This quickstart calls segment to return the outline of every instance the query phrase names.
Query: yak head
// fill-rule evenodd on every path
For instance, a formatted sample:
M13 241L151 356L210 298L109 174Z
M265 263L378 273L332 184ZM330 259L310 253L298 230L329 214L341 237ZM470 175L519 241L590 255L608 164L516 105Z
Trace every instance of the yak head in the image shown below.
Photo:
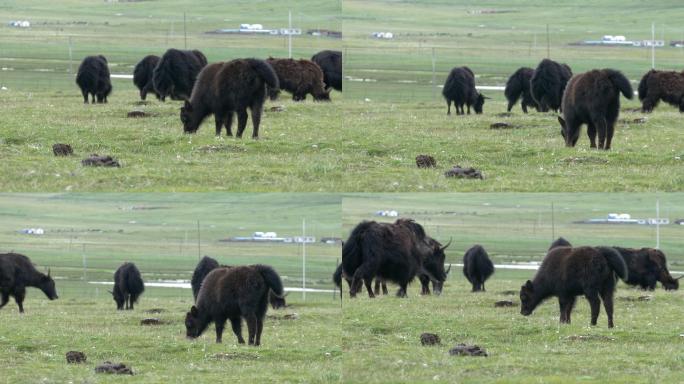
M193 305L190 310L186 315L185 321L186 331L186 337L189 339L194 339L200 336L208 326L208 321L203 320L197 307Z
M272 308L275 310L275 309L286 308L287 306L285 298L289 293L289 292L282 295L283 296L277 296L271 289L269 292L269 302Z
M483 106L485 102L486 99L490 99L482 94L478 94L475 100L473 107L476 114L482 114L483 112Z
M193 111L194 109L191 103L187 100L185 100L184 105L180 110L180 119L183 124L184 132L189 133L195 133L198 128L198 124L194 124L193 119Z
M580 130L576 129L572 132L569 131L569 128L565 120L560 116L558 116L558 121L561 126L561 134L565 141L567 147L574 147L579 139L579 131Z
M331 90L329 88L328 90L324 90L315 94L314 95L314 100L317 101L323 101L327 102L332 100L330 98L330 94ZM323 87L323 85L320 86Z
M521 314L525 316L529 316L533 311L536 307L534 289L533 283L529 279L521 288L520 292L521 310Z
M670 274L668 270L665 256L663 252L657 249L653 249L648 251L648 258L651 263L653 272L657 275L657 279L658 279L666 290L677 290L679 286L679 281L678 281L681 277L674 279Z
M113 299L116 303L117 307L117 310L123 310L124 308L125 300L124 296L120 291L120 290L115 287L114 291L107 291L112 295Z
M55 284L54 280L50 277L50 271L48 268L48 274L41 277L39 283L38 288L51 300L59 299L56 291Z
M451 264L446 271L444 267L445 261L445 249L449 247L452 241L451 239L446 245L443 246L434 239L427 237L428 244L432 247L432 251L424 261L421 272L427 276L432 283L433 291L435 295L440 295L443 289L444 282L447 278L451 268Z

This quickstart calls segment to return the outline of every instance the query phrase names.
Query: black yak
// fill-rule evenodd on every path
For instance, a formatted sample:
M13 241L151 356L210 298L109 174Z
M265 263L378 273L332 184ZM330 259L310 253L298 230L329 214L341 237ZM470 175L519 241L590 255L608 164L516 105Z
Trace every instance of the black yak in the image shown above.
M429 295L431 294L429 286L431 282L432 284L433 291L436 295L440 295L443 289L444 282L445 282L451 269L451 263L445 271L444 267L446 256L444 250L449 247L452 241L450 240L446 245L442 246L439 242L428 236L426 236L426 241L433 250L423 262L423 265L420 272L418 273L418 277L421 284L421 295ZM435 277L431 271L436 271L439 275Z
M156 93L163 102L167 96L174 100L187 100L190 96L196 79L202 68L207 65L207 60L203 53L197 50L188 51L173 49L168 49L159 61L153 71L153 85Z
M561 105L562 97L567 83L572 76L572 71L568 65L558 63L549 59L543 59L538 65L533 74L530 80L531 95L538 106L538 111L542 112L546 112L551 109L557 112Z
M638 92L639 100L642 101L642 112L651 112L658 104L660 100L674 106L678 107L680 112L684 112L684 72L650 70L642 78L638 87Z
M625 282L630 285L639 286L643 289L654 290L658 280L666 290L677 290L679 285L678 279L674 279L670 274L667 267L667 261L663 252L657 249L649 248L634 249L630 248L614 247L621 255L625 261L628 269L628 278Z
M137 267L132 263L126 262L117 269L114 275L114 287L111 293L119 311L124 309L129 310L134 310L134 305L137 301L139 297L144 291L145 287L140 273Z
M481 245L477 244L468 249L464 255L463 260L463 274L472 285L472 292L485 291L485 282L494 272L494 266L487 253Z
M339 91L342 91L342 51L325 50L317 53L310 59L319 66L323 72L324 78L324 82L326 89L333 88Z
M450 115L450 108L452 100L455 106L457 115L461 115L465 114L462 106L466 105L468 114L470 114L470 107L472 106L476 114L481 114L483 111L483 107L486 97L476 91L474 74L470 68L465 67L456 67L452 69L443 87L442 93L447 102L448 110L448 115Z
M93 103L106 103L108 95L112 92L112 88L107 60L103 55L96 56L88 56L84 58L79 67L76 78L76 82L81 90L84 99L84 103L88 104L88 97L90 94Z
M186 133L195 133L204 119L210 114L214 114L217 137L221 132L221 127L225 124L228 136L232 136L232 121L233 113L237 114L238 125L236 137L241 138L247 122L249 108L251 114L253 129L252 138L257 139L263 106L267 91L271 99L275 99L279 89L279 81L272 67L266 61L255 59L238 59L228 62L210 64L202 70L193 89L191 98L181 107L180 117Z
M133 82L139 90L141 100L146 100L147 93L150 92L154 93L159 100L160 98L155 89L153 82L153 75L154 69L158 64L160 57L155 55L147 55L134 67L133 76Z
M330 101L330 90L325 90L324 76L323 72L317 64L309 60L279 59L270 57L266 60L272 67L277 75L280 84L280 88L291 93L294 101L300 101L305 100L307 94L311 94L315 101Z
M397 293L398 297L405 297L408 284L420 273L428 275L430 279L441 284L445 278L444 264L430 263L423 262L441 250L434 244L429 242L422 226L409 219L399 219L394 223L378 223L374 221L363 221L352 230L348 240L344 243L342 255L343 274L351 278L350 296L355 297L364 283L370 298L375 296L371 288L371 281L376 277L397 283L400 287Z
M566 247L570 247L572 246L571 243L564 238L562 237L560 237L553 241L548 249L549 251L554 248L563 246Z
M283 287L279 276L271 267L263 265L252 265L227 268L219 268L215 269L207 275L200 290L197 302L186 315L185 324L188 338L197 338L203 333L211 322L215 322L216 334L216 342L221 343L222 335L226 320L230 320L233 331L237 337L240 344L245 344L241 332L241 317L246 320L249 335L248 340L249 345L260 345L264 317L267 311L269 291L273 291L278 297L283 295Z
M561 132L567 147L574 147L579 138L581 125L586 124L591 148L596 148L596 137L598 133L598 149L610 149L615 125L619 112L619 96L621 92L628 99L633 99L633 92L630 82L621 72L609 69L595 70L574 76L568 83L563 96L563 117L558 116L558 120L561 126Z
M613 296L616 284L615 274L625 281L628 272L624 260L615 249L607 247L556 247L548 252L535 276L533 281L528 280L521 288L520 292L521 308L521 314L528 317L542 301L553 296L558 296L560 308L560 323L570 323L571 313L578 295L585 295L591 306L591 325L596 325L602 298L608 319L608 327L613 328Z
M508 78L504 93L508 103L507 111L510 112L519 99L521 99L521 106L524 113L528 113L527 106L538 109L538 105L532 96L530 88L530 81L534 72L534 69L527 67L521 67Z
M0 254L0 291L1 297L0 308L4 307L9 300L9 296L13 296L19 308L20 313L24 313L23 303L26 293L26 287L35 287L40 289L47 296L49 300L54 300L58 298L54 281L51 277L49 268L47 275L37 271L27 256L15 253L9 253L5 254Z

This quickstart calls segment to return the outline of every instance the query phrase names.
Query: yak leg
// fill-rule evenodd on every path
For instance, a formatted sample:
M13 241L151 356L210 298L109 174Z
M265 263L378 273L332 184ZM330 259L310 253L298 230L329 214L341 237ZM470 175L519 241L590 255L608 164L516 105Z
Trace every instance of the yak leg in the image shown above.
M224 329L226 320L227 319L223 317L219 317L214 319L215 324L216 338L216 343L222 343L222 336Z
M370 298L374 298L375 296L372 290L371 284L372 282L372 278L366 278L368 279L363 279L364 284L366 288Z
M604 149L605 147L605 142L607 130L607 126L605 118L602 117L595 120L595 124L598 135L598 149Z
M232 137L233 136L232 131L233 115L233 111L228 111L226 115L225 122L226 129L227 131L227 135L228 137Z
M467 114L470 114L470 104L466 104L467 112Z
M522 103L521 101L521 106L524 113L527 114L528 112L527 108L527 104L523 101ZM510 110L510 107L508 111L510 112L511 108Z
M574 296L568 297L559 296L558 300L560 308L560 323L570 323L570 313L574 304L575 298Z
M241 331L241 320L240 316L235 318L230 318L232 329L234 333L238 339L238 343L240 344L244 344L246 342L245 341L242 336Z
M23 303L25 296L25 288L23 287L16 287L14 291L15 302L16 302L19 308L20 313L24 313L23 304Z
M380 279L376 278L375 280L374 287L374 294L376 295L380 295Z
M9 292L5 291L2 291L1 296L0 308L4 307L7 303L9 300L9 296L10 296Z
M447 100L447 102L448 110L447 115L450 115L451 114L450 110L451 104L451 100Z
M129 309L132 310L134 309L134 304L137 298L135 296L131 295L129 295Z
M350 297L355 297L355 294L360 290L361 280L365 284L370 298L374 298L375 297L372 291L371 286L372 280L374 276L374 272L376 269L372 266L364 262L360 267L356 269L352 278L352 289L350 292Z
M88 92L86 90L82 90L82 94L84 99L84 104L88 104Z
M215 121L215 136L220 137L221 133L222 126L224 125L226 119L225 115L222 111L220 112L216 112L214 113Z
M383 295L388 295L388 291L387 286L385 281L383 280L381 283Z
M612 289L608 288L603 288L605 289L601 292L601 296L608 319L608 328L614 328L613 317L613 293Z
M589 302L591 309L591 325L594 326L597 324L597 320L599 315L600 307L600 300L597 292L593 291L594 292L588 292L584 294Z
M92 93L91 96L91 104L95 104L96 102L96 97L94 93Z
M483 292L486 291L485 286L485 281L483 280L481 285L481 289Z
M255 339L257 327L257 318L255 314L254 313L250 313L244 316L247 324L248 330L248 344L250 345L254 345L255 343Z
M614 123L608 123L606 129L607 127L606 134L606 140L604 148L605 150L609 150L611 146L611 143L614 132Z
M590 121L587 125L587 134L590 140L590 147L592 148L596 148L596 129L595 125L591 122Z
M257 324L256 335L255 346L259 346L260 345L260 341L263 328L263 318L261 318L257 317Z
M401 297L403 298L407 297L407 283L400 283L400 287L397 293L397 297Z
M258 104L256 105L251 106L251 115L253 126L253 131L252 138L254 139L258 139L259 128L260 124L263 107L264 106L260 103L256 103Z
M248 116L247 112L245 108L243 108L237 111L238 121L238 127L236 135L237 138L241 138L243 133L246 126Z
M421 275L419 278L421 285L421 295L430 295L429 283L429 279L427 276Z

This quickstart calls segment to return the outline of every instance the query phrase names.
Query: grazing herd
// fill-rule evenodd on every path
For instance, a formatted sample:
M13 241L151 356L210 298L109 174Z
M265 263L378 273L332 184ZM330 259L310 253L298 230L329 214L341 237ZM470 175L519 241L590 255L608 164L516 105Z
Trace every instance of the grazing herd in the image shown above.
M569 323L577 296L584 295L590 303L591 313L591 325L596 325L602 300L608 319L608 327L613 327L613 296L618 278L630 285L637 285L644 289L654 289L658 281L667 290L676 290L679 286L678 280L670 276L664 252L651 248L631 249L619 247L591 246L574 247L565 239L560 237L551 244L546 255L532 280L528 280L520 289L521 315L530 316L537 306L548 298L557 297L559 301L561 323ZM365 284L370 299L376 296L369 285L373 279L397 283L400 287L397 296L406 297L407 286L417 275L421 281L421 294L430 294L426 287L428 282L438 283L435 293L440 294L448 274L444 269L445 247L426 234L421 225L410 219L398 219L393 223L361 222L351 232L347 241L343 243L342 263L333 274L333 280L339 288L344 277L349 284L349 294L353 299L360 290L360 284ZM483 246L475 245L467 250L463 258L463 274L472 286L472 292L485 291L485 282L494 272L494 266ZM419 276L431 276L425 281Z
M204 119L214 114L217 137L225 126L228 137L232 135L232 123L233 115L237 116L238 125L235 137L241 138L250 112L253 126L252 138L258 139L260 122L266 95L273 101L277 98L281 89L291 93L294 101L303 101L309 93L315 101L329 101L332 88L342 92L342 59L340 51L324 50L314 55L311 60L282 59L270 57L266 60L249 58L209 64L205 55L198 50L181 50L170 48L161 56L147 55L133 69L133 83L138 88L141 100L146 100L148 93L153 93L159 101L169 99L184 101L180 116L185 133L195 133ZM112 89L107 59L101 55L84 57L75 80L87 105L90 95L92 103L106 103Z

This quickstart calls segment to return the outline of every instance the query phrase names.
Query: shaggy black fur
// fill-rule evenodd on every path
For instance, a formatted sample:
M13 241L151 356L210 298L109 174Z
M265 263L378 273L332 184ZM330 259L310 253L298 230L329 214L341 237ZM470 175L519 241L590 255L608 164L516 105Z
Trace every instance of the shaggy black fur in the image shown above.
M133 77L133 82L139 90L141 100L146 100L147 93L150 92L154 93L159 100L161 98L154 88L153 81L153 75L154 69L158 64L160 57L155 55L148 55L141 60L134 68Z
M112 90L109 70L106 58L101 55L96 56L88 56L84 58L79 67L76 78L76 82L81 90L84 99L84 103L88 104L88 95L91 95L92 103L106 103L108 97Z
M342 91L342 51L325 50L319 52L310 59L319 66L323 72L326 89L331 87L339 91Z
M117 310L123 310L125 305L125 310L132 310L139 297L144 291L145 287L140 273L135 264L126 262L117 269L114 275L114 287L111 293L117 305Z
M464 115L463 105L467 105L467 113L470 114L470 106L474 108L475 113L480 114L483 112L483 106L485 101L485 97L476 91L474 74L470 68L466 67L454 67L451 71L443 87L442 93L447 102L448 110L448 115L450 115L450 107L453 100L455 106L457 115Z
M562 246L566 247L570 247L572 246L571 243L564 238L562 237L560 237L553 241L548 249L549 251L554 248L558 247L562 247Z
M267 61L273 68L277 74L281 89L291 92L294 101L300 101L305 100L307 94L311 94L315 101L330 101L330 89L326 90L323 71L317 64L309 60L279 59L270 57Z
M574 147L578 141L581 125L586 124L591 148L596 148L596 135L598 134L598 148L608 150L611 146L615 123L619 114L619 96L621 92L628 99L633 99L633 92L630 82L621 72L610 69L594 70L574 76L568 84L563 96L563 118L557 117L561 127L561 133L568 147Z
M214 259L208 256L204 256L197 265L193 273L191 280L191 285L194 299L196 300L202 284L202 282L208 273L214 269L219 267L219 263Z
M642 112L651 112L658 104L661 100L671 105L678 107L680 112L684 112L684 72L650 70L642 78L638 87L638 92L639 100L642 101Z
M529 106L538 110L538 106L531 93L530 86L530 81L534 72L534 69L527 67L521 67L509 77L504 91L506 99L508 100L508 112L510 112L519 99L522 97L521 106L524 113L528 112L527 107Z
M209 273L204 280L196 303L186 315L185 324L188 338L198 338L212 321L216 325L216 342L220 344L226 320L230 320L233 331L237 337L240 344L245 344L241 332L241 317L246 320L249 335L248 340L249 345L260 345L263 322L268 307L268 295L271 290L278 296L283 296L283 287L279 276L270 266L260 265L253 265L228 268L218 268Z
M273 69L266 61L255 59L239 59L228 62L211 64L205 67L199 75L190 99L181 109L180 117L186 133L195 133L204 119L210 114L214 114L215 119L216 135L220 135L222 125L226 126L227 136L232 136L232 114L237 113L238 126L236 137L241 138L247 123L248 114L246 110L250 109L253 126L253 138L258 139L260 122L267 91L272 100L276 98L279 90L279 81Z
M679 286L679 282L671 276L667 267L667 261L663 252L657 249L649 248L634 249L630 248L614 247L621 255L625 261L628 269L628 278L625 282L630 285L639 286L643 289L654 290L658 281L661 283L666 290L677 290Z
M10 295L14 297L15 301L19 308L20 313L24 313L23 303L26 292L26 287L35 287L40 289L50 300L54 300L58 298L53 279L51 278L49 268L47 276L37 271L27 256L15 253L9 253L5 254L0 254L0 293L1 297L0 308L4 307L9 300Z
M538 65L533 74L530 80L531 94L538 106L539 112L546 112L551 109L557 112L561 105L562 97L567 83L572 76L572 72L569 66L565 64L560 64L549 59L543 59Z
M478 244L468 249L464 255L463 260L464 265L463 270L463 274L472 285L472 292L485 291L485 282L494 272L494 266L488 255L488 254L482 246Z
M203 53L197 50L187 51L173 49L169 49L164 54L153 71L153 84L156 93L163 102L167 96L174 100L187 100L190 96L196 79L201 70L207 65L207 60Z
M528 280L521 288L520 292L521 306L521 314L528 317L543 300L556 295L560 302L560 323L570 323L570 316L578 295L585 295L591 306L591 325L596 325L602 298L608 319L608 327L613 328L613 296L616 284L616 275L623 280L627 279L627 267L621 255L615 249L606 247L558 247L549 251L536 274L533 281Z

